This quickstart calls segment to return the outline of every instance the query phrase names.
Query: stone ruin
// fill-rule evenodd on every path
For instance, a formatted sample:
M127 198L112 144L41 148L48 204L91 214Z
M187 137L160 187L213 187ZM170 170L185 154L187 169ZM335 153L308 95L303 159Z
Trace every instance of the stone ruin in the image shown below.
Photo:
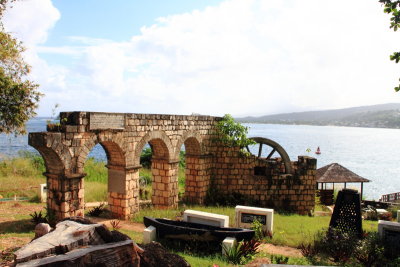
M177 177L180 151L183 144L185 146L186 176L184 199L192 203L203 204L207 193L211 185L222 194L239 194L255 202L258 206L284 210L301 214L307 214L314 209L316 159L305 156L299 156L297 161L291 162L291 172L287 172L283 162L278 159L265 160L255 156L243 156L237 147L227 147L215 141L217 122L222 118L209 116L114 113L84 112L60 112L61 125L54 131L29 133L29 144L39 151L45 161L48 193L47 198L47 209L54 213L57 219L61 219L72 216L83 216L85 204L84 197L84 165L89 153L97 143L106 150L108 174L108 203L112 214L116 217L126 219L135 214L139 209L139 183L140 155L145 145L150 144L153 152L151 168L153 178L152 189L152 203L155 208L175 208L178 203L178 182Z

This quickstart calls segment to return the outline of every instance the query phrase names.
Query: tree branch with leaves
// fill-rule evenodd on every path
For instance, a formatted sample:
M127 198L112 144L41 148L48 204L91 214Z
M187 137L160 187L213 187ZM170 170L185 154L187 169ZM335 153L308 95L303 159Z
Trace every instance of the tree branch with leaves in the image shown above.
M248 128L236 122L232 116L227 113L217 124L217 136L218 136L217 140L223 144L229 147L236 147L243 148L249 145L256 144L252 139L247 138Z
M25 124L28 120L36 115L35 110L42 95L38 90L38 85L28 79L27 76L30 71L30 66L24 60L22 55L25 50L21 42L11 36L11 34L6 32L2 21L4 12L11 2L16 0L0 0L0 133L7 133L22 134L26 132L25 128Z
M400 5L400 1L386 0L379 0L379 1L384 7L384 12L393 15L390 19L390 28L394 30L396 32L400 27L400 9L399 11ZM400 52L395 52L391 55L390 56L390 60L395 61L397 64L400 60ZM400 91L400 85L394 88L396 92Z

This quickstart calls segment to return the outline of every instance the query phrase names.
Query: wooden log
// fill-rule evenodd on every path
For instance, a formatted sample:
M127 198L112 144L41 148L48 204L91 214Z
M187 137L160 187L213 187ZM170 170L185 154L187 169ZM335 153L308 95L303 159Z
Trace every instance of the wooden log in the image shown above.
M129 266L140 267L139 256L133 248L133 240L126 240L124 241L94 246L90 246L74 250L61 255L55 255L40 259L36 259L26 262L17 264L16 267L60 267L95 266L100 266L104 267L113 266Z
M96 227L104 227L103 225L97 224L82 224L72 221L62 221L56 225L56 229L54 231L34 240L15 252L15 262L18 263L25 262L34 259L43 258L49 255L56 254L62 254L83 246L94 245L98 245L106 243L101 237L96 230Z

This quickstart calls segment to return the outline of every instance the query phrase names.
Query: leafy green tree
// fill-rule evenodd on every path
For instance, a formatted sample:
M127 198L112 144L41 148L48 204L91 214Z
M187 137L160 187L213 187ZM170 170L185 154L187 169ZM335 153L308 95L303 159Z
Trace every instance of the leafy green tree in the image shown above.
M217 124L217 133L218 137L217 140L230 147L238 147L243 148L249 145L256 144L253 140L247 138L248 128L234 121L234 118L230 114L226 114Z
M379 0L380 3L383 4L384 8L384 12L393 15L390 19L390 28L391 28L395 31L397 31L400 27L400 9L399 11L400 5L400 1L398 0ZM390 60L395 61L397 64L400 60L400 52L395 52L391 55L390 56ZM400 91L400 85L396 87L395 86L395 91Z
M43 95L37 90L38 85L27 79L27 76L30 71L30 67L23 59L22 54L25 49L22 45L22 43L5 31L2 19L7 6L16 0L0 0L0 132L8 133L21 134L25 133L25 124L28 120L36 115L35 110L37 108L39 99Z

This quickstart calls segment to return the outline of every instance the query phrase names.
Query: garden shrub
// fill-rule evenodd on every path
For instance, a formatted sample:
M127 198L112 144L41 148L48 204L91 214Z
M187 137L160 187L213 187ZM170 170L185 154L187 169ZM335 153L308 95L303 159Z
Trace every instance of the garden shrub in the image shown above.
M337 229L329 228L328 231L319 231L316 235L313 243L301 244L300 248L302 255L308 259L313 265L325 265L333 263L348 266L400 266L400 265L393 265L394 261L400 263L400 245L398 240L382 239L377 232L365 233L362 238L360 238L353 234L343 232Z
M384 212L386 213L379 214L378 217L379 220L391 221L392 219L392 213L390 212Z
M243 148L247 146L255 144L254 140L247 138L248 128L244 126L239 123L235 122L234 118L229 114L225 114L223 118L218 122L216 126L217 130L217 137L214 141L220 142L224 145L231 147L236 147Z
M103 204L98 205L100 206L95 207L88 211L88 215L94 217L99 217L105 210L105 204L101 203Z
M394 205L396 206L390 206L388 209L388 210L391 214L392 215L392 219L397 219L397 211L400 210L400 206L398 205Z
M224 245L223 247L223 251L224 249L226 259L229 263L236 264L244 264L249 261L253 259L256 254L258 253L258 249L261 244L258 240L254 239L251 240L238 242L238 243L229 249L227 249Z
M31 222L35 225L39 224L40 223L48 223L48 222L45 215L42 214L42 211L36 212L35 210L34 213L28 215L32 216L31 217Z
M319 253L321 255L335 263L339 263L343 264L349 261L355 248L357 244L358 239L356 235L350 233L344 232L334 228L329 228L327 232L319 232L314 242L315 248Z
M358 240L357 244L354 251L354 257L358 262L364 266L379 266L384 259L384 246L383 241L380 237L378 233L374 232L368 234L362 239Z
M271 255L270 257L272 265L273 264L287 264L289 260L289 257L288 257L281 255Z

